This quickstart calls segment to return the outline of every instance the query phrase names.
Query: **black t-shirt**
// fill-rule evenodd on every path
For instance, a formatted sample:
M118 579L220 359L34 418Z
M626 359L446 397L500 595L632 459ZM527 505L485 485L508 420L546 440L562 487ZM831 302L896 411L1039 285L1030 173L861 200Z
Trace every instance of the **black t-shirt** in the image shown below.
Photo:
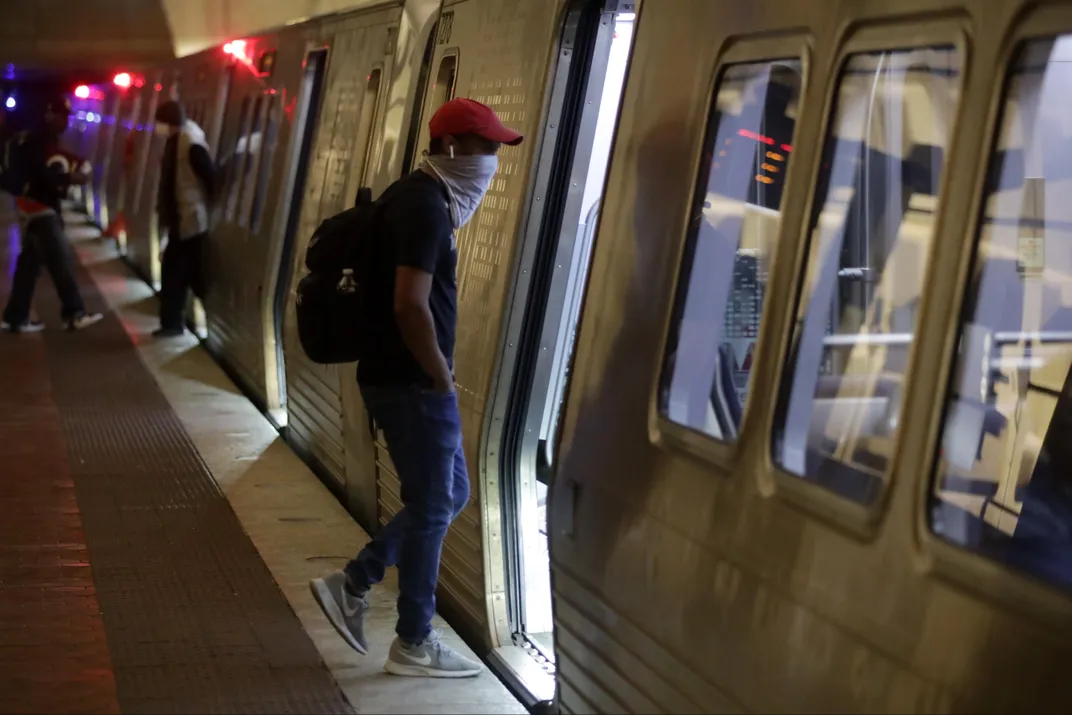
M8 149L13 154L12 163L19 167L16 173L21 174L20 180L25 182L21 196L39 203L61 214L61 200L70 186L69 177L57 164L48 165L48 157L57 150L57 138L38 130L10 136L5 139L10 142Z
M379 200L380 208L370 246L368 273L364 276L368 286L367 312L372 338L368 355L359 362L357 377L360 384L372 386L432 386L433 382L420 366L403 341L394 314L395 271L400 266L416 268L433 275L429 301L439 347L452 369L457 313L456 263L457 255L447 193L437 179L418 169L391 185Z

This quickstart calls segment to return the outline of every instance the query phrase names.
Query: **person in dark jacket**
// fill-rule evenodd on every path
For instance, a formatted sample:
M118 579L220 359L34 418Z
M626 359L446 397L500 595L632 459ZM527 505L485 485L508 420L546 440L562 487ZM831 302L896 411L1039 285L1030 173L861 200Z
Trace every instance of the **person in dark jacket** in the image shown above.
M70 103L63 95L47 98L42 106L38 126L8 138L5 148L9 161L17 166L23 186L15 194L16 204L24 229L10 294L0 327L5 332L36 332L44 329L44 323L31 319L31 307L37 278L42 265L48 270L61 301L61 317L67 330L77 330L101 321L102 314L87 312L74 275L74 256L63 230L61 202L72 184L83 184L89 179L85 173L71 171L59 148L59 138L67 127L70 113Z
M158 108L155 117L158 127L166 128L168 137L163 156L158 202L158 217L162 230L169 238L163 255L160 317L161 327L152 334L156 337L177 337L184 333L184 313L188 292L192 288L196 296L203 299L205 292L204 266L209 227L209 208L214 196L216 172L204 132L195 122L187 118L182 105L175 101L167 101Z

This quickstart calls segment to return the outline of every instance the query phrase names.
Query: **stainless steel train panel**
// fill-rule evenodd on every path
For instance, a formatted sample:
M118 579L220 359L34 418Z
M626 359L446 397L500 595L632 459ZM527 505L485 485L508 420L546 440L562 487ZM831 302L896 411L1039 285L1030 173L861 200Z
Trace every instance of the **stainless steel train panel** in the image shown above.
M1056 664L1067 660L1072 599L1000 564L943 543L930 531L931 477L945 415L944 399L956 350L962 302L974 252L980 188L986 173L1007 65L1020 38L1072 31L1072 6L1052 4L1030 15L1031 3L1016 1L799 3L673 0L642 5L603 207L558 456L549 519L556 617L558 700L563 712L801 712L1058 712L1067 710L1072 690ZM864 507L772 465L772 440L807 255L814 190L844 59L848 54L951 44L960 53L962 74L959 101L938 123L906 116L905 127L949 128L933 236L918 274L924 286L904 382L906 392L879 499ZM658 381L693 202L718 68L728 63L802 59L804 98L793 111L796 125L777 239L743 420L735 444L673 433L658 411Z
M130 167L131 145L127 143L132 134L135 119L140 109L141 92L136 88L130 87L122 91L115 116L108 118L113 121L111 151L106 187L106 197L110 224L123 213L126 186Z
M90 217L95 214L95 199L97 180L97 149L100 138L100 124L98 120L102 112L103 100L90 98L76 100L73 104L75 111L74 126L64 137L65 144L90 164L93 171L89 182L76 191L76 197Z
M350 206L354 197L347 194L352 171L361 169L353 164L368 75L374 68L384 63L390 32L398 23L398 10L392 9L349 18L337 29L333 25L323 95L297 231L290 289L284 323L284 357L286 365L286 393L290 435L299 447L313 455L342 486L347 480L347 456L343 402L343 381L354 380L353 366L319 366L307 360L297 338L293 303L295 286L304 272L303 258L308 240L321 220Z
M106 227L109 217L109 208L108 187L112 182L113 172L117 170L112 159L117 127L116 118L121 114L122 95L117 88L112 87L106 91L102 107L102 113L99 129L99 137L95 159L94 190L96 199L95 216L102 227Z
M499 485L488 481L483 468L485 417L492 374L499 361L504 301L514 264L518 230L527 197L532 151L532 140L520 147L504 147L500 155L500 169L479 211L458 235L459 257L458 266L459 320L455 358L455 374L462 416L464 445L472 484L470 503L446 537L441 570L440 600L465 618L467 629L493 647L510 642L506 611ZM510 1L471 0L446 5L437 32L428 90L423 102L418 151L428 147L427 122L434 111L435 81L444 55L456 58L455 96L467 96L490 105L505 122L534 137L544 106L543 91L554 51L560 7L555 3L526 3ZM399 505L397 479L381 459L378 464L381 522L387 519Z
M204 129L211 142L214 124L219 121L219 139L215 153L218 170L216 196L212 210L213 226L208 252L211 287L205 303L209 345L239 376L247 389L256 394L262 403L266 400L261 302L267 299L263 285L271 250L273 223L266 221L254 232L247 213L236 211L239 194L259 181L257 175L248 170L247 164L252 154L259 155L263 147L263 129L254 125L253 109L261 109L272 102L271 90L244 64L235 61L232 69L217 60L215 74L203 90L207 101L223 97L223 83L229 82L228 101L222 113L217 113ZM285 49L279 47L274 83L278 83L279 91L291 91L300 73L300 47ZM269 36L256 40L266 47L276 48L280 38ZM289 133L288 121L279 131L285 136ZM300 36L295 44L301 46Z
M135 153L130 178L133 185L128 191L125 211L126 227L126 247L128 258L144 275L152 280L159 278L159 240L156 234L156 218L157 194L163 148L166 140L154 133L154 116L163 91L161 72L148 75L140 103L145 108L135 128Z

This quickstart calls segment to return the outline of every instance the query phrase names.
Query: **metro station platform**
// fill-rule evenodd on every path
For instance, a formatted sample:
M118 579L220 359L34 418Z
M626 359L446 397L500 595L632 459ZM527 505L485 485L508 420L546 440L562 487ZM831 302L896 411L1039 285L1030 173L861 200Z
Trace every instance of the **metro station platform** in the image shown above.
M191 336L161 343L148 337L156 324L157 300L92 229L69 215L68 233L82 262L76 273L89 308L106 313L102 323L75 334L60 331L56 294L47 275L39 280L35 306L51 329L32 335L0 335L0 712L55 713L173 712L296 713L521 713L525 709L490 671L468 682L402 678L382 672L394 627L394 581L372 592L368 656L353 653L327 621L309 593L308 579L342 565L369 537ZM5 196L0 198L0 301L6 301L19 240L18 227ZM439 618L445 642L472 656L469 647Z

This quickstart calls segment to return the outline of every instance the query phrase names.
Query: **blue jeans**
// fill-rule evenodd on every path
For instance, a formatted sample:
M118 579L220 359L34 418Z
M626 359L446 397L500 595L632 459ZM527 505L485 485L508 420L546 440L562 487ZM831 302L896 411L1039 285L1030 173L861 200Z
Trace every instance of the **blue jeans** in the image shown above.
M413 387L394 388L361 386L363 398L377 427L383 431L391 458L398 472L403 508L364 548L344 569L356 588L365 589L383 580L387 567L397 565L399 569L399 586L397 634L408 643L419 643L428 636L435 611L435 596L442 545L450 525L467 504L470 488L462 441L461 422L456 393L440 394Z

